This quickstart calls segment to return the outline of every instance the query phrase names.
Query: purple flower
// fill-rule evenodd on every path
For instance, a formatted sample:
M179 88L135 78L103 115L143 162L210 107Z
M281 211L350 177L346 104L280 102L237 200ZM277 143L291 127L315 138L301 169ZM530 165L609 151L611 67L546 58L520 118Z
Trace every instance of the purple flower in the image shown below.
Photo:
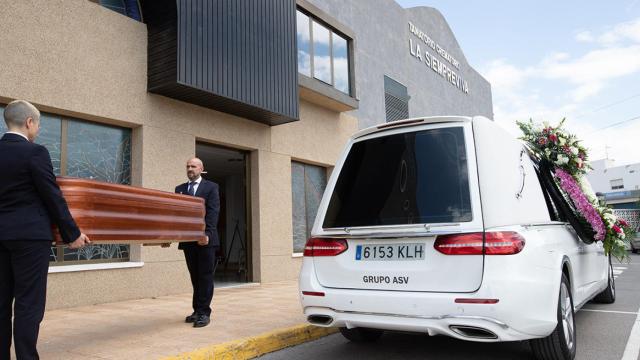
M559 179L561 188L568 194L578 211L587 221L595 232L594 240L599 241L604 240L606 232L606 228L601 216L589 201L572 175L560 168L555 168L555 176Z

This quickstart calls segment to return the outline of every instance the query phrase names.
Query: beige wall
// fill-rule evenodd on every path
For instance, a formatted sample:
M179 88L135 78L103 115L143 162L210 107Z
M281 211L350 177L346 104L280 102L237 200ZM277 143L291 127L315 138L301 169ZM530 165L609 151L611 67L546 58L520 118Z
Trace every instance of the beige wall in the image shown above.
M40 0L22 1L0 0L0 96L0 102L19 98L32 101L42 110L89 120L127 126L133 129L132 184L171 192L177 184L185 181L184 162L194 154L196 140L250 151L251 220L253 280L263 282L297 278L300 258L292 258L291 159L326 166L334 164L347 138L357 130L357 119L302 101L300 107L300 122L273 127L146 92L146 53L147 37L145 25L85 0ZM145 262L142 268L88 271L50 274L48 308L54 308L188 292L190 285L182 254L174 243L169 249L142 247L139 259Z

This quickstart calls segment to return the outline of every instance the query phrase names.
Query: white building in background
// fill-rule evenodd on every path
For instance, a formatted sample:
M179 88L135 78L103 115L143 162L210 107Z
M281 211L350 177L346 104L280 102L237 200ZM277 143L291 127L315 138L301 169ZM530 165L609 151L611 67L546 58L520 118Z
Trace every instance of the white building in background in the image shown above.
M593 169L586 175L595 192L603 193L607 203L614 208L623 209L640 208L638 202L640 199L640 163L619 166L615 166L613 159L602 159L590 162Z

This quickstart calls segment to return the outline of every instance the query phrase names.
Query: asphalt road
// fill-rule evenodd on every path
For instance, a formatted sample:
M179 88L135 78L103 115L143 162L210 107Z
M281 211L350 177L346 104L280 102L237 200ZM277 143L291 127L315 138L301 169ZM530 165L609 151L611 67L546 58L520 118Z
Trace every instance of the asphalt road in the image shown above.
M401 333L387 333L376 343L363 344L351 343L338 333L318 340L262 356L259 360L296 359L312 360L321 359L339 360L344 359L365 359L370 360L409 359L534 359L527 342L491 343L477 343L457 340L452 338L441 336L430 337L426 335ZM615 264L617 298L615 304L605 305L588 303L576 315L577 338L577 360L622 360L626 347L633 348L628 342L634 324L638 318L637 314L640 308L640 255L631 254L631 264ZM640 360L638 353L634 351L631 357L627 356L624 360ZM640 336L630 341L640 343Z

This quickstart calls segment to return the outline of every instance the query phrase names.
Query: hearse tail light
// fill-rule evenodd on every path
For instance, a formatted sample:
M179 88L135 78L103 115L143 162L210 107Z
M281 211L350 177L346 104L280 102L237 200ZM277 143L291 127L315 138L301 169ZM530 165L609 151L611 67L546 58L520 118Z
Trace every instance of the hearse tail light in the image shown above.
M470 233L460 234L444 235L438 236L434 244L434 248L438 251L446 255L483 255L483 235L482 231L477 233Z
M504 232L489 232L485 233L485 255L510 255L519 253L525 247L525 238L516 232L506 231Z
M455 234L438 236L434 244L434 248L441 253L448 255L511 255L519 253L524 247L526 241L518 232L505 231L503 232L496 232Z
M343 239L321 238L310 238L307 242L305 246L303 255L306 257L333 256L336 256L344 252L348 249L347 241Z

